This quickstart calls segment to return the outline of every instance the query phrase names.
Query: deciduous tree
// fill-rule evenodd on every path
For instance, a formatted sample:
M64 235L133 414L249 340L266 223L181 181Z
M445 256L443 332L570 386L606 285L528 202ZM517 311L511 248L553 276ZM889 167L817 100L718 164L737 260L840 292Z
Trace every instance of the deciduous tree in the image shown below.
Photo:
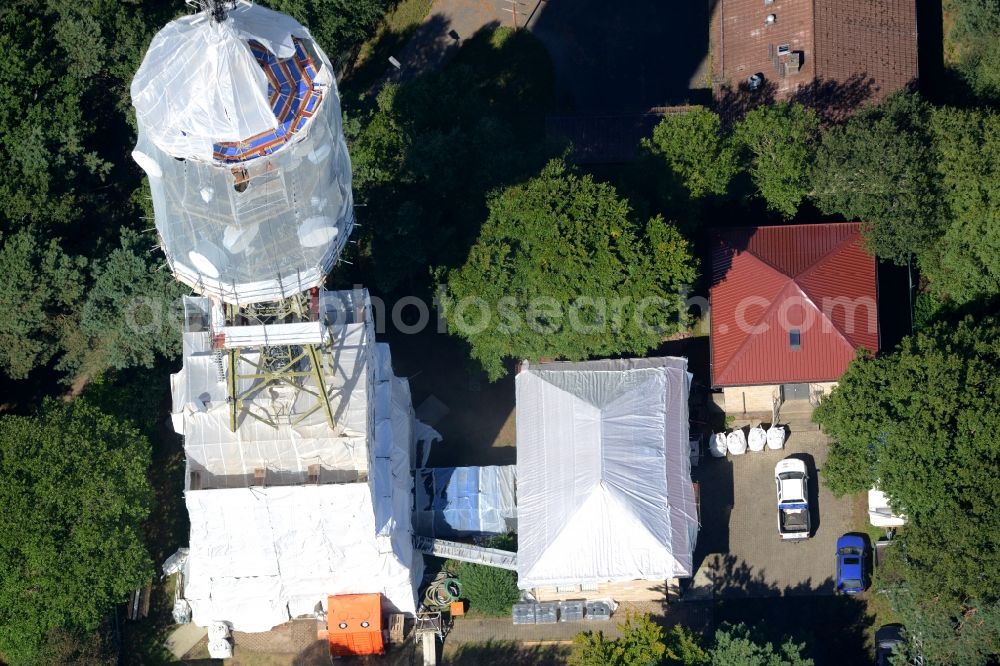
M152 565L140 535L151 506L152 493L146 476L150 460L150 443L130 424L117 420L80 399L69 403L47 400L36 415L0 417L0 471L4 480L0 487L0 550L0 651L11 664L34 664L44 637L58 628L84 632L94 631L111 608L152 575Z
M67 337L65 354L60 366L72 373L96 374L108 368L124 368L134 366L151 367L157 355L171 357L180 353L180 298L189 290L174 279L158 255L159 249L144 246L139 235L124 229L120 245L94 267L93 282L81 309L79 329Z
M815 202L824 213L841 215L863 223L867 243L877 256L905 265L910 254L919 255L929 249L942 231L940 197L933 168L933 145L928 127L930 108L915 93L901 92L889 97L880 105L866 107L844 125L826 130L817 155L813 189Z
M734 149L723 135L719 116L711 110L698 106L687 112L666 115L654 130L651 138L642 140L642 147L647 151L664 159L689 192L692 198L699 198L710 194L721 195L726 193L731 180L739 168Z
M900 536L910 566L910 577L926 581L921 588L961 600L978 599L987 604L1000 599L1000 514L995 510L1000 500L1000 459L996 433L1000 430L1000 386L995 379L1000 370L1000 322L991 316L977 321L970 317L957 322L939 322L904 340L897 350L878 359L860 358L852 363L831 395L818 409L815 416L833 440L821 478L837 493L864 491L876 484L889 496L894 508L908 516L907 528Z
M886 596L899 622L904 625L905 645L894 651L902 653L902 663L918 663L915 658L920 655L927 664L967 664L971 666L984 666L995 662L997 647L1000 643L1000 603L984 603L977 599L956 600L950 595L944 594L930 581L931 586L928 590L920 587L925 581L914 578L904 549L893 546L884 550L879 556L879 565L875 570L874 582L878 594Z
M0 239L0 362L0 366L9 377L19 379L26 377L34 368L48 364L60 351L65 339L78 325L78 303L84 293L86 260L66 255L56 240L44 242L35 228L26 228Z
M756 635L754 631L742 623L737 625L726 625L716 631L712 648L710 652L712 666L813 666L813 660L802 655L805 645L787 639L778 647Z
M773 105L762 105L750 111L734 129L734 141L741 150L748 165L748 171L760 195L767 203L768 207L786 218L792 218L811 187L811 175L818 138L819 120L814 112L799 104L783 102Z
M356 235L367 281L388 292L407 284L411 289L428 286L429 266L460 266L477 235L485 214L486 195L495 188L526 179L545 163L547 150L542 120L552 98L552 68L544 47L529 32L486 28L463 42L462 48L442 71L428 73L404 84L386 86L377 97L377 109L356 122L346 124L355 172L355 200L366 205L358 213L361 226Z
M981 99L995 102L1000 100L1000 51L995 47L1000 41L1000 5L992 0L945 0L944 6L951 23L950 43L958 52L949 54L956 62L958 72L969 86Z
M314 37L333 61L374 34L390 3L386 0L265 0L263 4L274 10L291 15L308 28Z
M934 139L935 155L932 166L940 181L940 189L946 220L943 235L919 257L920 269L929 281L932 292L939 297L961 304L1000 293L1000 114L983 109L962 110L942 107L933 113L931 125Z
M667 633L647 615L628 614L619 625L620 638L609 639L601 632L582 632L574 638L574 650L570 657L570 665L575 666L699 666L709 664L709 655L701 646L696 636L680 625L674 625Z
M643 229L631 219L629 206L611 186L577 174L560 161L552 161L536 177L525 184L510 188L489 199L489 216L464 266L448 273L445 314L451 331L469 341L473 358L479 360L492 380L504 375L504 359L561 358L579 360L594 356L644 352L687 323L682 290L695 279L694 263L688 244L673 225L653 217Z

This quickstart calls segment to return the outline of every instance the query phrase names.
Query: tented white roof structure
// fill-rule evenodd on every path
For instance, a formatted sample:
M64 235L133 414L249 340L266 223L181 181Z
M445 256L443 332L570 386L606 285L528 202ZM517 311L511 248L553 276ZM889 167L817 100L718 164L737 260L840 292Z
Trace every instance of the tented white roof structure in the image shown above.
M523 365L517 377L518 586L523 589L542 587L691 576L698 521L690 473L688 408L689 380L686 358L657 358Z
M278 300L321 284L345 245L354 222L350 162L342 130L339 99L331 63L304 26L285 15L242 1L219 23L206 11L169 22L154 38L131 85L139 132L133 156L149 177L157 228L174 276L202 294L238 304Z

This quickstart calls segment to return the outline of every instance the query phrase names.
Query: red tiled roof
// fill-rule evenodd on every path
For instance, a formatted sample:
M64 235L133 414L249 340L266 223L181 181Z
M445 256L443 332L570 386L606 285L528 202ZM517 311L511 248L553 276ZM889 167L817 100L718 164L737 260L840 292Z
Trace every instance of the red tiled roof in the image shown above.
M734 91L744 85L750 75L762 73L775 100L795 99L812 104L826 103L843 106L845 97L853 106L867 100L878 100L916 80L918 73L916 0L775 0L768 4L763 0L718 0L714 7L711 22L714 79L719 100L725 96L719 85L725 83ZM787 45L792 55L781 57L776 53L779 45Z
M859 222L729 229L717 231L713 240L710 300L712 385L720 386L836 381L861 347L873 352L878 350L878 321L875 259L863 248ZM800 335L799 347L793 350L789 334L797 329Z

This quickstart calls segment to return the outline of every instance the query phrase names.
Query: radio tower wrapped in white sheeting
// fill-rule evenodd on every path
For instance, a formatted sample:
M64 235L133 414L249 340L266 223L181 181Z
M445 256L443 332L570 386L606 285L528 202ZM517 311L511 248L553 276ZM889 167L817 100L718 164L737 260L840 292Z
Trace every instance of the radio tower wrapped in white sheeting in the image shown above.
M173 428L184 437L186 464L185 499L191 524L190 548L170 559L170 570L182 573L174 617L214 626L224 622L237 631L264 631L298 616L321 614L330 595L381 593L386 611L414 612L423 559L412 544L412 458L415 424L408 383L393 374L388 347L375 343L370 300L366 291L328 292L322 282L341 252L353 226L350 163L342 131L339 101L331 63L304 27L289 17L246 2L198 0L203 11L171 22L155 36L131 87L140 132L133 156L149 177L157 228L173 274L199 294L184 299L183 368L171 378Z
M303 26L290 17L249 3L238 3L216 19L208 10L172 21L155 36L130 87L140 132L133 156L149 177L157 227L171 268L177 278L204 295L241 304L278 300L321 284L341 252L353 227L351 166L343 134L338 93L330 61Z

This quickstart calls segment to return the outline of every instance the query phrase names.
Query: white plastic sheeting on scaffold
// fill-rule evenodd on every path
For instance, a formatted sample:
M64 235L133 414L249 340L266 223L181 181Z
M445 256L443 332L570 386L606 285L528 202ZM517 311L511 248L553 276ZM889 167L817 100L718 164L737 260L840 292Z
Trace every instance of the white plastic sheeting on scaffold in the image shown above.
M335 349L328 352L328 361L322 366L336 426L332 431L323 408L304 414L315 405L316 397L281 384L268 387L248 399L256 413L273 416L274 426L240 412L237 431L231 431L226 373L220 374L209 331L185 332L182 370L171 377L173 403L172 416L175 429L183 436L188 472L198 472L202 487L244 487L251 484L256 469L266 469L269 484L306 483L311 465L319 465L325 476L367 472L369 468L368 438L370 426L369 404L377 387L372 375L376 368L371 352L376 347L370 320L348 321L328 327ZM334 311L340 303L364 298L352 292L322 292L321 312L334 322L345 318ZM239 394L253 387L256 379L248 378L236 383ZM303 378L305 388L318 393L317 381L312 377ZM259 359L259 352L244 350L241 357L252 362ZM293 424L289 416L305 415Z
M169 265L176 278L199 293L239 304L278 300L321 284L346 244L354 223L350 158L343 133L339 97L331 63L305 27L288 16L260 6L240 2L219 24L206 12L179 18L166 25L154 38L130 87L138 124L138 141L132 156L149 177L156 224ZM296 47L303 49L314 69L307 79L300 75L293 90L275 89L276 78L253 56L251 41L278 59L296 56ZM258 146L265 147L226 157L222 146ZM316 107L304 112L306 95ZM282 104L289 97L299 102L298 106ZM298 108L291 120L282 115ZM293 65L284 72L302 72ZM267 132L276 132L273 142Z
M237 631L262 632L298 616L310 615L324 608L328 595L381 592L389 610L414 614L416 589L422 574L422 558L412 549L410 456L413 416L407 381L392 376L387 345L378 345L374 413L375 440L370 448L375 459L367 482L190 490L185 495L191 526L190 549L186 566L184 597L191 604L193 621L200 625L225 620Z
M634 580L659 580L693 574L693 553L699 527L691 478L688 403L690 383L686 358L648 358L523 366L517 377L518 587L525 588Z

